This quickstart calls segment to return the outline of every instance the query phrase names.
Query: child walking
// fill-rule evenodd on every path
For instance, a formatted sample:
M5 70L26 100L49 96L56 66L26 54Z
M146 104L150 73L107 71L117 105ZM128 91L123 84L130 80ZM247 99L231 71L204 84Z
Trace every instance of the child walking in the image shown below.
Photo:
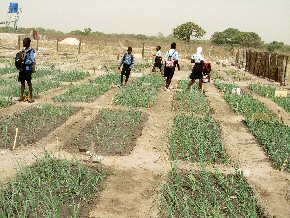
M155 68L159 68L159 69L161 73L162 61L162 57L161 46L157 46L156 49L156 53L155 55L153 53L153 56L155 56L155 58L155 62L153 67L152 72L155 72Z
M123 78L125 75L125 85L126 85L130 76L131 70L133 69L134 65L134 57L132 53L132 47L128 47L127 51L128 52L124 54L122 59L119 65L118 69L120 70L122 66L121 75L121 84L119 85L123 86Z

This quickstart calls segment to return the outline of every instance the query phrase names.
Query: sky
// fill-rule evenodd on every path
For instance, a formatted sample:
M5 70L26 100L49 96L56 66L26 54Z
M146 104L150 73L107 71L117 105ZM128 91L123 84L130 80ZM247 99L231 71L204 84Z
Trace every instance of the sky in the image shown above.
M290 45L290 0L205 0L201 1L193 0L17 0L13 1L18 2L23 12L20 16L19 27L40 27L60 30L66 32L78 29L90 28L94 31L98 31L106 33L129 33L151 35L155 35L160 32L166 35L171 34L173 28L187 21L191 21L197 24L208 32L203 38L208 40L215 31L222 31L230 27L237 28L242 31L257 32L265 42L281 41ZM10 0L0 0L0 21L5 21L7 13Z

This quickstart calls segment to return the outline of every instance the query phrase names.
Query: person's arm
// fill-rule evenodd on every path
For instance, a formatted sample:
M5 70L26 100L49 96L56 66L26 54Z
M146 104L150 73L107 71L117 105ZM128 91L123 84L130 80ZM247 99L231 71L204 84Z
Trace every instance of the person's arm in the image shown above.
M120 69L124 62L125 58L125 53L122 58L120 63L119 64L118 69Z
M130 68L133 69L134 67L135 62L134 64L135 60L135 59L133 55L130 57L132 58Z

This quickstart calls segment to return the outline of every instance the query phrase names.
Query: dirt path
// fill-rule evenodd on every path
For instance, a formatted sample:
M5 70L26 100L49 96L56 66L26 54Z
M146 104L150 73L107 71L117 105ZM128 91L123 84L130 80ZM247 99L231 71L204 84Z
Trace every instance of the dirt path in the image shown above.
M213 108L215 112L213 116L220 124L222 131L222 135L227 151L233 162L240 164L242 171L249 173L248 181L258 198L259 205L267 212L265 213L273 217L289 217L290 211L290 203L289 199L290 189L290 174L288 173L278 171L273 169L271 162L259 144L257 140L250 132L248 128L244 123L242 117L238 116L234 113L218 91L213 85L205 86L206 95L211 107Z

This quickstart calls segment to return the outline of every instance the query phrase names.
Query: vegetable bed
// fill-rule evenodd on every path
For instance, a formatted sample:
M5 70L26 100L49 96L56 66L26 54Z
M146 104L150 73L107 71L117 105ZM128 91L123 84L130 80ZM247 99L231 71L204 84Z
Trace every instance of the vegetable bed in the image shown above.
M116 84L119 82L120 76L117 74L109 74L102 76L87 84L78 85L76 86L72 86L64 93L55 97L54 100L61 102L92 102L98 98L101 95L108 91L112 88L112 84Z
M242 175L232 175L224 176L217 172L213 174L205 171L188 173L184 172L179 172L175 169L173 169L169 176L167 184L163 185L162 190L161 217L182 217L186 218L193 217L264 217L257 205L257 201L251 189Z
M290 171L290 127L281 123L275 115L261 102L250 95L246 93L242 92L242 95L233 95L231 92L233 84L217 83L217 87L225 92L224 97L225 99L235 111L245 116L247 124L253 133L258 139L267 153L270 157L275 167L280 170L285 170Z
M150 107L150 103L153 106L156 101L157 97L157 95L160 89L163 82L163 78L159 75L151 75L149 76L144 76L140 78L138 78L135 82L130 84L122 90L122 92L116 97L115 102L118 105L122 105L136 107Z
M72 141L73 147L66 147L71 150L78 147L85 148L89 150L92 142L95 142L95 150L98 154L107 155L127 155L132 151L135 146L135 142L142 132L143 124L148 118L139 111L132 110L128 111L103 109L87 128L79 133Z
M92 203L96 202L102 189L106 177L106 173L104 169L90 169L80 163L72 164L65 160L57 160L47 154L45 157L37 161L35 165L31 167L27 167L17 174L16 178L11 180L8 184L4 184L0 185L0 217L88 217L89 215L88 207L92 207Z
M252 83L251 85L250 83L250 89L256 92L260 95L262 96L269 97L276 103L280 106L284 108L289 114L290 112L290 98L289 94L288 97L275 97L275 94L276 88L272 86L268 85L264 85Z
M32 144L36 142L47 135L60 125L61 125L71 116L78 110L71 107L56 107L52 105L48 104L39 105L30 107L20 112L16 113L11 116L5 116L0 118L0 148L12 148L15 134L15 128L19 129L18 137L16 146Z

